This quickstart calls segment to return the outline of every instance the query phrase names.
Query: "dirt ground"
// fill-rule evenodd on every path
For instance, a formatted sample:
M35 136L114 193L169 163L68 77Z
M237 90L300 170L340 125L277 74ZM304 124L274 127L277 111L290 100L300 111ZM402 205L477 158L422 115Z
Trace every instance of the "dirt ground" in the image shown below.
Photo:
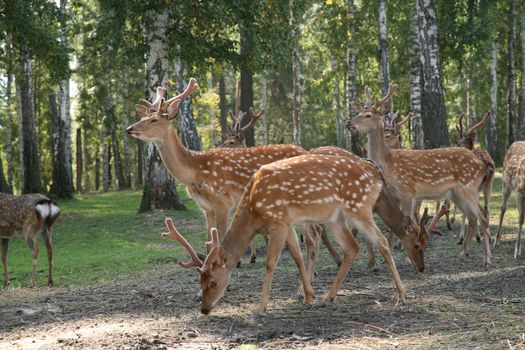
M151 273L144 277L100 287L9 289L0 292L0 349L54 349L58 348L83 349L228 349L232 348L247 349L263 348L274 349L368 349L372 348L423 349L445 348L462 349L525 349L525 266L523 258L515 262L512 256L515 233L506 232L502 248L494 250L493 266L485 269L482 262L483 246L474 242L471 256L463 263L456 258L460 250L452 233L445 231L443 237L433 236L426 258L427 270L422 274L415 273L400 250L395 252L397 265L408 294L407 304L395 308L395 291L389 275L384 267L376 274L367 268L364 248L333 305L322 308L306 309L295 296L299 280L296 267L286 251L282 255L278 270L275 274L267 316L256 322L250 316L259 298L264 269L264 249L260 249L261 256L256 264L248 264L245 257L242 267L234 271L229 288L210 316L201 315L193 299L198 291L196 271L180 269L173 261L152 263ZM314 283L316 301L320 299L337 272L324 247Z

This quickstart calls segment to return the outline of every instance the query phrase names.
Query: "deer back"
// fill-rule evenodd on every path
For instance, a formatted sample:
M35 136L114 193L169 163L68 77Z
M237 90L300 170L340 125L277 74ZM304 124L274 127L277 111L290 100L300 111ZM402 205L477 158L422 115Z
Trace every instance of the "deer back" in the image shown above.
M503 166L503 173L502 178L505 183L509 185L515 190L520 190L525 191L525 141L516 141L510 146L505 155Z

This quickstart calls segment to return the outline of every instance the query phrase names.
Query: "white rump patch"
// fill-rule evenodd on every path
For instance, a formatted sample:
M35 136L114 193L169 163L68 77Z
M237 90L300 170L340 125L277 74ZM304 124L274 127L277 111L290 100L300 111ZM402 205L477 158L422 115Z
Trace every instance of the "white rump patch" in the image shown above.
M56 205L52 203L50 204L51 212L51 217L54 217L61 213L60 208Z
M46 203L44 204L38 204L35 206L35 210L37 211L41 218L46 219L49 215L50 213L50 209L48 204Z

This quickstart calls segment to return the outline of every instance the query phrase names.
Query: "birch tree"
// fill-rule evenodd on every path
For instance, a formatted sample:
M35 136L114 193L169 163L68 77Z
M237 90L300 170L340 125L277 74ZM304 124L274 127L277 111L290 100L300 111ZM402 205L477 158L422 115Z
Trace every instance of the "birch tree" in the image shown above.
M487 148L489 152L496 160L498 163L499 156L498 152L497 117L497 94L498 82L497 61L498 45L496 41L492 42L491 59L491 85L490 95L491 115L487 125L486 134L486 140Z
M387 19L386 4L386 0L379 0L379 48L381 79L382 94L384 95L388 92L388 88L390 80L389 58L388 53L388 40Z
M513 142L517 140L517 131L518 133L517 124L518 120L517 115L516 100L517 96L516 89L516 60L515 56L516 46L516 31L515 27L516 9L516 4L514 0L510 0L510 3L508 17L508 88L507 111L508 119L507 117L508 137L508 146L510 146Z
M410 63L410 110L413 114L411 121L411 134L413 146L416 149L424 149L424 139L422 123L421 108L421 96L422 70L420 58L419 27L418 15L415 7L414 9L414 13L411 19L411 26L409 46L408 48Z

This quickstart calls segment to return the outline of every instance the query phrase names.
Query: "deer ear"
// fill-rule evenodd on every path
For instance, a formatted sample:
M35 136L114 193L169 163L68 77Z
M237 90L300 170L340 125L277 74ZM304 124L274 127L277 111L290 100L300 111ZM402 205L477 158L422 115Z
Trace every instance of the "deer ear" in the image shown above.
M410 216L405 215L402 219L402 223L403 227L407 233L409 233L411 228L415 225L414 221L412 220Z
M227 261L228 257L228 255L226 251L223 247L220 247L218 253L218 262L217 262L220 266L224 267Z
M363 108L360 102L357 100L352 103L352 108L355 113L359 113L361 112Z
M140 104L136 104L135 107L137 114L141 119L147 116L148 114L148 110L146 106Z

